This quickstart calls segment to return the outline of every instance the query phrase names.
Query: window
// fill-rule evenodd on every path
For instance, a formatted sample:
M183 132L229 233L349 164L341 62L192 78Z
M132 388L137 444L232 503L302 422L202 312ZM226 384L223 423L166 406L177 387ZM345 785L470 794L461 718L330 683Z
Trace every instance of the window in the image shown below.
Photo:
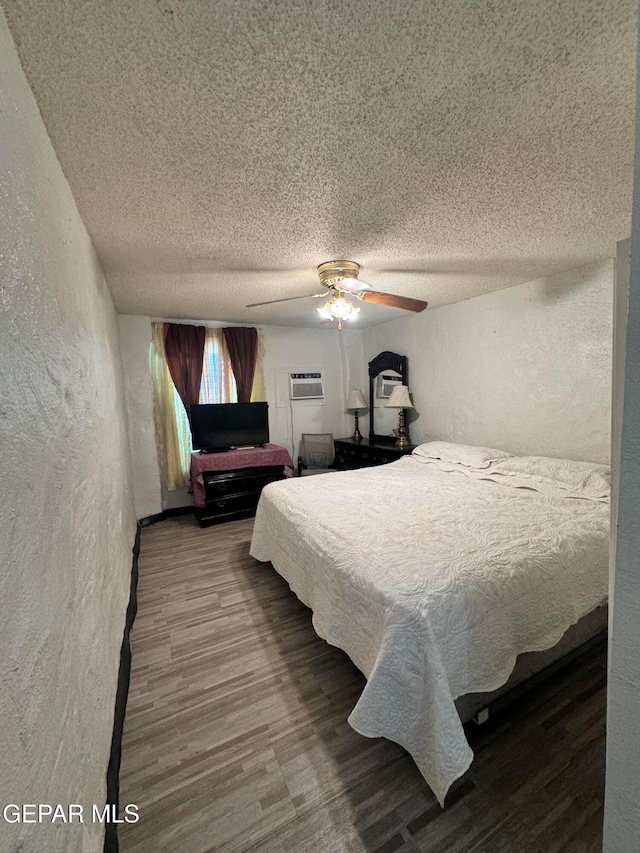
M164 349L164 330L162 321L153 324L150 364L154 393L154 409L157 443L163 482L169 491L185 486L189 482L191 446L191 433L186 410L171 378ZM223 331L219 328L206 328L202 375L199 394L199 403L232 403L238 400L236 383ZM259 343L259 352L254 381L252 400L264 400L264 383L261 348Z
M222 330L213 328L207 328L205 334L205 340L203 362L203 369L199 399L199 403L220 403L237 402L237 390L229 355Z

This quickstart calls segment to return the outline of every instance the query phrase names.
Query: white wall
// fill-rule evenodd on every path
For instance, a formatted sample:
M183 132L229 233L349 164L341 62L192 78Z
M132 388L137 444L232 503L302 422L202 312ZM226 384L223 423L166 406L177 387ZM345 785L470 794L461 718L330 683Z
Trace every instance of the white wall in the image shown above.
M334 328L313 329L284 326L261 326L260 330L264 347L264 377L269 413L271 442L287 447L296 463L301 432L333 432L336 438L347 435L353 430L353 419L345 410L348 386L363 388L363 361L360 331L354 328L340 333ZM119 315L122 345L122 356L126 380L133 467L138 518L160 511L157 507L170 508L189 505L192 501L186 487L169 492L161 487L158 473L151 399L151 383L147 353L151 334L151 318L131 315ZM286 372L297 371L324 370L325 401L296 401L290 405ZM179 321L214 327L239 324L205 321Z
M349 434L350 425L345 408L349 377L359 377L361 368L360 332L352 330L296 328L281 326L262 326L261 330L265 349L264 365L267 400L269 404L271 441L287 447L296 461L299 451L300 436L304 432L333 432L336 438ZM323 369L325 382L325 400L321 405L316 401L290 401L287 377L288 370L304 371Z
M116 319L112 301L70 192L49 141L0 12L0 388L0 710L0 803L103 804L120 649L122 640L135 531ZM0 821L0 850L45 850L49 853L88 853L102 849L102 827L91 823L10 825Z
M132 475L136 516L140 519L159 513L162 509L159 461L156 450L151 377L149 367L149 355L151 340L151 321L149 317L126 315L118 315L120 349L124 368L125 392L129 441L132 463Z
M612 475L611 484L611 530L615 531L617 527L620 480L620 462L622 442L622 434L624 399L624 381L626 350L626 335L629 292L631 240L618 241L616 260L614 294L612 370L612 413L611 462ZM610 569L609 588L610 594L609 619L610 625L613 620L616 555L616 535L610 535ZM610 647L613 633L609 633ZM611 646L609 650L609 663L611 658Z
M640 647L640 419L640 178L636 153L631 257L628 284L625 280L625 264L628 245L620 244L618 253L620 274L616 283L616 357L614 375L614 441L613 448L614 486L619 483L617 506L617 527L613 528L615 541L611 551L616 562L612 567L613 607L610 616L606 786L604 829L604 853L636 853L640 848L640 666L638 654ZM615 500L611 520L616 521Z
M409 356L409 384L418 416L410 421L412 442L439 439L501 448L517 452L608 463L610 452L611 348L612 332L613 260L601 263L393 321L363 330L365 361L386 349Z

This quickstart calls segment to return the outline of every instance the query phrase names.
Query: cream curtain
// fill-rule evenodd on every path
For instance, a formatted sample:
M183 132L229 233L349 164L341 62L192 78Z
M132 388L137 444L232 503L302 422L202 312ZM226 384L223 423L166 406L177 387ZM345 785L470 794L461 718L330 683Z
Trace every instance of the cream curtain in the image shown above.
M231 366L229 353L222 329L216 328L207 328L205 332L205 340L202 379L200 389L200 403L221 403L238 402L236 383Z
M191 450L191 432L184 406L175 388L167 365L164 344L163 322L152 323L152 342L150 352L150 365L153 388L156 438L164 486L170 491L183 487L189 483ZM206 328L203 367L199 403L216 403L237 402L237 388L224 335L220 328ZM261 334L258 330L258 355L251 398L253 402L266 400L263 363L264 349Z
M154 414L156 433L156 438L164 484L169 491L185 486L189 480L191 445L191 433L185 409L173 383L168 367L165 353L163 323L152 323L152 342L150 352L150 366L154 395Z
M251 402L265 402L267 401L263 359L265 354L263 337L260 329L258 329L258 352L251 397Z

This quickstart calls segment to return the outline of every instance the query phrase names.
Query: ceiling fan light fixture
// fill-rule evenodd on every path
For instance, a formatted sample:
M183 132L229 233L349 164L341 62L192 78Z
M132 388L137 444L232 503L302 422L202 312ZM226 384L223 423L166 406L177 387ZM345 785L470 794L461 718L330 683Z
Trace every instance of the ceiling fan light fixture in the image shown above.
M349 316L353 310L353 306L347 299L342 296L340 296L332 300L330 312L334 318L343 319Z
M325 319L332 320L336 319L340 321L343 319L350 318L353 314L358 312L360 309L353 305L349 299L342 295L335 293L329 301L321 308L317 309L319 314Z

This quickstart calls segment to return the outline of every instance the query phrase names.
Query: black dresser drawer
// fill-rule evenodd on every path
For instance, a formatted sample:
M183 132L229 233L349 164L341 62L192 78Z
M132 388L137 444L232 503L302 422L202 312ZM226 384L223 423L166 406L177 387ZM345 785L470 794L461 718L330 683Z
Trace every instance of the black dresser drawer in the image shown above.
M196 508L194 514L202 527L252 517L255 513L262 489L268 484L285 478L283 465L277 466L263 466L225 471L209 471L202 474L205 493L205 506Z
M387 464L397 460L403 456L409 454L413 449L413 445L406 448L398 448L392 441L388 444L380 442L373 443L364 438L359 444L350 439L336 439L334 443L335 451L335 458L333 467L339 470L351 470Z
M206 501L214 500L220 497L227 497L257 490L261 490L267 484L283 478L282 467L276 473L263 473L254 475L233 477L216 477L209 474L202 475L205 488Z
M205 508L194 508L195 516L200 526L204 528L232 521L236 521L254 517L256 511L256 507L251 507L246 509L219 515L214 515L210 514L209 510Z
M337 452L335 459L334 466L346 470L362 468L377 464L374 460L373 453L368 453L360 454L351 450L344 452Z
M208 500L203 510L207 517L216 517L226 515L240 511L255 509L259 500L261 489L254 491L228 497L222 497L212 500Z

